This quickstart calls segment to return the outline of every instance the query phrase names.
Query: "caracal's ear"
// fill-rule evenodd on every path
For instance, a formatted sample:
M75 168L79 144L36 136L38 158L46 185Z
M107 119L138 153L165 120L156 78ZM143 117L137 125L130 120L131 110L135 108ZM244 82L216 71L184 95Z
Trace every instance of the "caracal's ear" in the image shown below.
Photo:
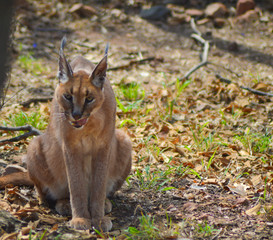
M72 77L73 73L72 69L65 56L63 51L66 41L66 37L63 37L62 42L61 40L61 45L59 55L59 67L58 76L59 82L64 83L65 83Z
M101 61L97 64L92 73L90 76L90 79L93 84L97 87L102 89L105 81L107 68L107 58L109 46L108 42L105 51L105 55Z

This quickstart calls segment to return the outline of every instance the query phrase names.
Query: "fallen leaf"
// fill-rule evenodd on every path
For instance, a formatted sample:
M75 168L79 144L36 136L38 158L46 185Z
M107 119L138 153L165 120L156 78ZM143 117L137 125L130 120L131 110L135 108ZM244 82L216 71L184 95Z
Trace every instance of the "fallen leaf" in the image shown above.
M260 202L259 204L258 204L255 206L247 210L246 211L245 213L249 216L253 216L257 215L260 210L261 206Z
M247 192L246 191L248 187L248 186L245 185L240 183L240 184L235 183L233 186L228 185L228 187L230 190L231 191L238 194L242 196L247 196Z

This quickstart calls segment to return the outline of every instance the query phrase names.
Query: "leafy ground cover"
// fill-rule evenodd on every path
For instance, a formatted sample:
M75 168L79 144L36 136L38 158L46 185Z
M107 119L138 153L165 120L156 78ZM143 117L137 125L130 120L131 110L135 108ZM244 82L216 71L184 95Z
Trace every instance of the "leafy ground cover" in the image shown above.
M23 3L17 10L14 24L11 80L7 95L8 100L1 112L0 125L15 126L30 124L42 131L46 128L50 111L50 103L36 103L23 108L22 103L32 98L51 97L56 85L57 59L60 40L65 33L68 37L67 54L69 59L80 54L95 62L101 58L106 42L110 42L108 77L112 83L117 98L117 127L126 130L133 142L133 169L125 184L112 200L114 208L110 215L113 219L113 231L106 235L95 231L78 231L68 228L66 224L68 220L45 206L39 206L34 190L23 187L9 187L0 193L0 207L12 213L9 217L1 210L1 219L9 219L10 223L0 223L1 228L0 235L3 239L90 239L94 238L135 239L270 239L272 234L273 205L272 194L272 97L257 95L238 87L242 85L265 92L273 92L273 75L272 14L262 7L259 19L244 25L228 24L219 30L209 23L197 27L210 42L209 60L211 64L198 70L187 80L178 81L190 68L199 63L199 55L203 49L189 37L193 31L188 22L174 25L164 21L152 22L141 19L137 13L144 2L125 3L123 7L112 1L102 6L92 3L96 12L93 16L86 18L76 15L71 10L72 2L66 3L59 1L45 2ZM11 143L0 146L0 160L1 172L8 163L23 165L21 159L31 138L15 143ZM220 81L215 74L231 79L234 83L228 84ZM1 132L0 140L14 136L14 132Z

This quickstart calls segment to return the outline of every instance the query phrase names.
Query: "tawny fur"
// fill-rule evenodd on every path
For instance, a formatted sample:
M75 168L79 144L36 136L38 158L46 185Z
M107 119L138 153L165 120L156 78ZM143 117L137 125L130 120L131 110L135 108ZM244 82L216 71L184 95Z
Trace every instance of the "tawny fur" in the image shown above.
M77 57L69 64L65 58L61 47L59 76L60 82L55 91L51 111L50 121L46 132L32 140L27 150L27 166L29 177L34 184L42 201L52 200L56 201L56 210L62 214L69 214L71 205L72 219L69 224L76 229L88 229L92 225L98 229L108 232L112 226L111 220L104 216L106 197L119 189L130 172L131 166L131 142L128 136L120 130L115 129L116 103L114 93L109 81L105 76L107 65L107 56L96 66L82 57ZM88 119L84 125L77 129L72 123L80 119ZM96 100L90 104L85 102L87 98ZM72 97L72 102L66 99L67 94ZM110 210L108 201L108 212Z

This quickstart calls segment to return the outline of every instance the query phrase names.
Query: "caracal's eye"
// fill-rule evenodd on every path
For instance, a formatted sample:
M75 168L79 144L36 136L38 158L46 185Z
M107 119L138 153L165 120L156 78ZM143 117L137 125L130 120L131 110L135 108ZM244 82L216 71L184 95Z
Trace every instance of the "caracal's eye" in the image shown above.
M90 96L86 97L86 101L85 99L86 103L90 103L94 101L94 97Z
M66 100L71 101L72 101L73 98L71 94L64 94L63 96Z

